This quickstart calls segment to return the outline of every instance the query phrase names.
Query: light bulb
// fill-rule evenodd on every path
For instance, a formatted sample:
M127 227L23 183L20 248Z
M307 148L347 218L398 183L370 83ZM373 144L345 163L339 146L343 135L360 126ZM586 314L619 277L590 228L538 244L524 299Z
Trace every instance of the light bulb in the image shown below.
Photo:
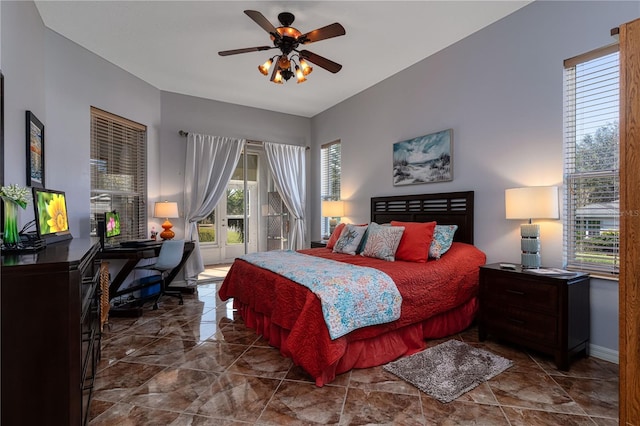
M305 60L301 58L300 61L300 66L302 69L302 71L305 76L309 75L312 71L313 69Z
M264 64L258 66L259 71L264 75L268 75L268 72L273 62L272 59L268 59Z
M307 80L306 79L303 74L303 72L300 68L300 67L296 65L295 69L296 71L297 82L298 84L303 82Z
M282 79L281 71L279 69L276 73L275 78L274 76L273 82L277 84L283 84Z

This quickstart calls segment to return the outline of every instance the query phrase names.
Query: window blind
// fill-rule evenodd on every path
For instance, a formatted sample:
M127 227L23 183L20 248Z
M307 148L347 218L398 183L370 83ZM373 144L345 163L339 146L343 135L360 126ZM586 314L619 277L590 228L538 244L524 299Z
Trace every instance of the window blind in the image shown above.
M321 201L340 200L341 161L341 144L339 140L321 146ZM329 233L329 218L321 217L321 235L326 237Z
M619 65L618 45L613 45L565 61L564 168L564 255L567 268L589 272L602 276L617 276L619 269Z
M92 235L97 235L97 217L107 211L117 210L121 220L121 239L143 238L147 232L147 209L146 130L146 126L92 107L91 112L91 158L90 162L91 184L91 223Z

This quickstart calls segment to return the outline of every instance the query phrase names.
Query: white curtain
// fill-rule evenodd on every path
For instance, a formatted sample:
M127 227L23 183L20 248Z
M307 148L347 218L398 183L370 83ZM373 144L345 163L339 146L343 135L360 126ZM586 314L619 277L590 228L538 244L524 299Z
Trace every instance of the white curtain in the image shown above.
M197 222L207 217L213 210L225 193L226 187L233 174L245 143L245 139L238 139L197 134L190 132L187 137L184 192L185 232L185 240L194 240L195 248L185 265L185 277L188 284L193 284L197 279L198 274L205 270L199 246L199 238L197 230Z
M291 213L294 219L294 224L291 236L291 241L290 248L298 250L304 248L306 231L305 218L306 181L305 164L305 147L292 145L271 143L265 142L264 147L270 170L274 178L275 184L286 206Z

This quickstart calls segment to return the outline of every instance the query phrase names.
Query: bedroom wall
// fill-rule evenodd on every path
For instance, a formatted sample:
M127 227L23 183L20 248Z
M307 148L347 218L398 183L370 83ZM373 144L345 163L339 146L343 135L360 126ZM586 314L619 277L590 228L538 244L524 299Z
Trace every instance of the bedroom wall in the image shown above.
M157 197L160 191L159 144L160 112L160 91L156 88L52 31L46 29L46 109L47 113L46 134L47 187L63 189L69 193L71 228L73 235L89 237L90 163L90 107L93 106L147 126L147 187L149 199ZM148 204L148 213L152 216L152 205Z
M563 60L613 42L610 29L640 16L640 2L542 2L538 1L318 115L312 118L313 156L318 159L320 145L338 139L342 140L342 197L348 201L346 222L369 221L369 200L371 196L474 190L476 199L475 244L487 253L488 262L505 261L519 263L519 221L505 220L504 190L511 187L562 184ZM391 161L392 143L449 128L453 129L454 180L450 182L396 187L392 186ZM617 282L593 279L591 288L592 312L592 344L600 356L617 359L618 296ZM542 224L542 264L558 267L562 265L562 221L536 221ZM320 176L317 161L311 164L314 184L312 190L313 239L320 238Z
M183 192L186 138L178 135L178 130L212 135L306 146L310 145L310 120L307 118L185 95L162 91L161 96L161 119L160 136L162 149L160 159L162 197L178 201L181 207L183 200ZM178 235L184 235L184 224L174 221L174 229ZM306 191L309 195L310 185Z
M45 184L47 188L63 190L67 193L68 212L71 234L76 238L89 236L89 213L90 179L89 170L90 136L90 107L95 106L146 125L148 129L148 153L149 197L157 196L159 179L158 158L159 149L158 132L160 125L160 94L159 90L63 37L45 28L33 2L1 2L2 16L2 61L5 87L5 182L25 185L26 156L25 111L30 109L45 126ZM31 205L21 212L20 223L24 224L33 218L33 209Z
M45 96L44 27L34 3L0 2L1 15L2 69L4 77L4 174L4 184L16 183L24 186L26 182L26 156L25 111L30 109L41 121L46 123ZM31 207L19 213L22 224L32 219L33 213Z

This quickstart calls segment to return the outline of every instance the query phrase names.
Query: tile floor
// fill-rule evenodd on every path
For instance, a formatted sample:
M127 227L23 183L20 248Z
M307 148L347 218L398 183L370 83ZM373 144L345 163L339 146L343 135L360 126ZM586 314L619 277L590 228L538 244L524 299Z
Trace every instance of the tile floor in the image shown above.
M230 303L218 300L215 282L198 286L195 295L185 295L185 304L180 306L174 298L164 297L157 312L146 306L143 316L136 318L111 318L103 337L102 356L96 380L91 408L91 425L300 425L323 424L355 425L370 424L405 425L618 425L618 365L594 358L580 359L573 363L569 373L558 372L549 358L529 354L521 350L491 341L478 343L475 327L452 337L491 351L515 361L511 368L448 404L442 404L378 367L351 371L340 376L330 385L317 388L304 373L244 326L242 320L236 317Z

